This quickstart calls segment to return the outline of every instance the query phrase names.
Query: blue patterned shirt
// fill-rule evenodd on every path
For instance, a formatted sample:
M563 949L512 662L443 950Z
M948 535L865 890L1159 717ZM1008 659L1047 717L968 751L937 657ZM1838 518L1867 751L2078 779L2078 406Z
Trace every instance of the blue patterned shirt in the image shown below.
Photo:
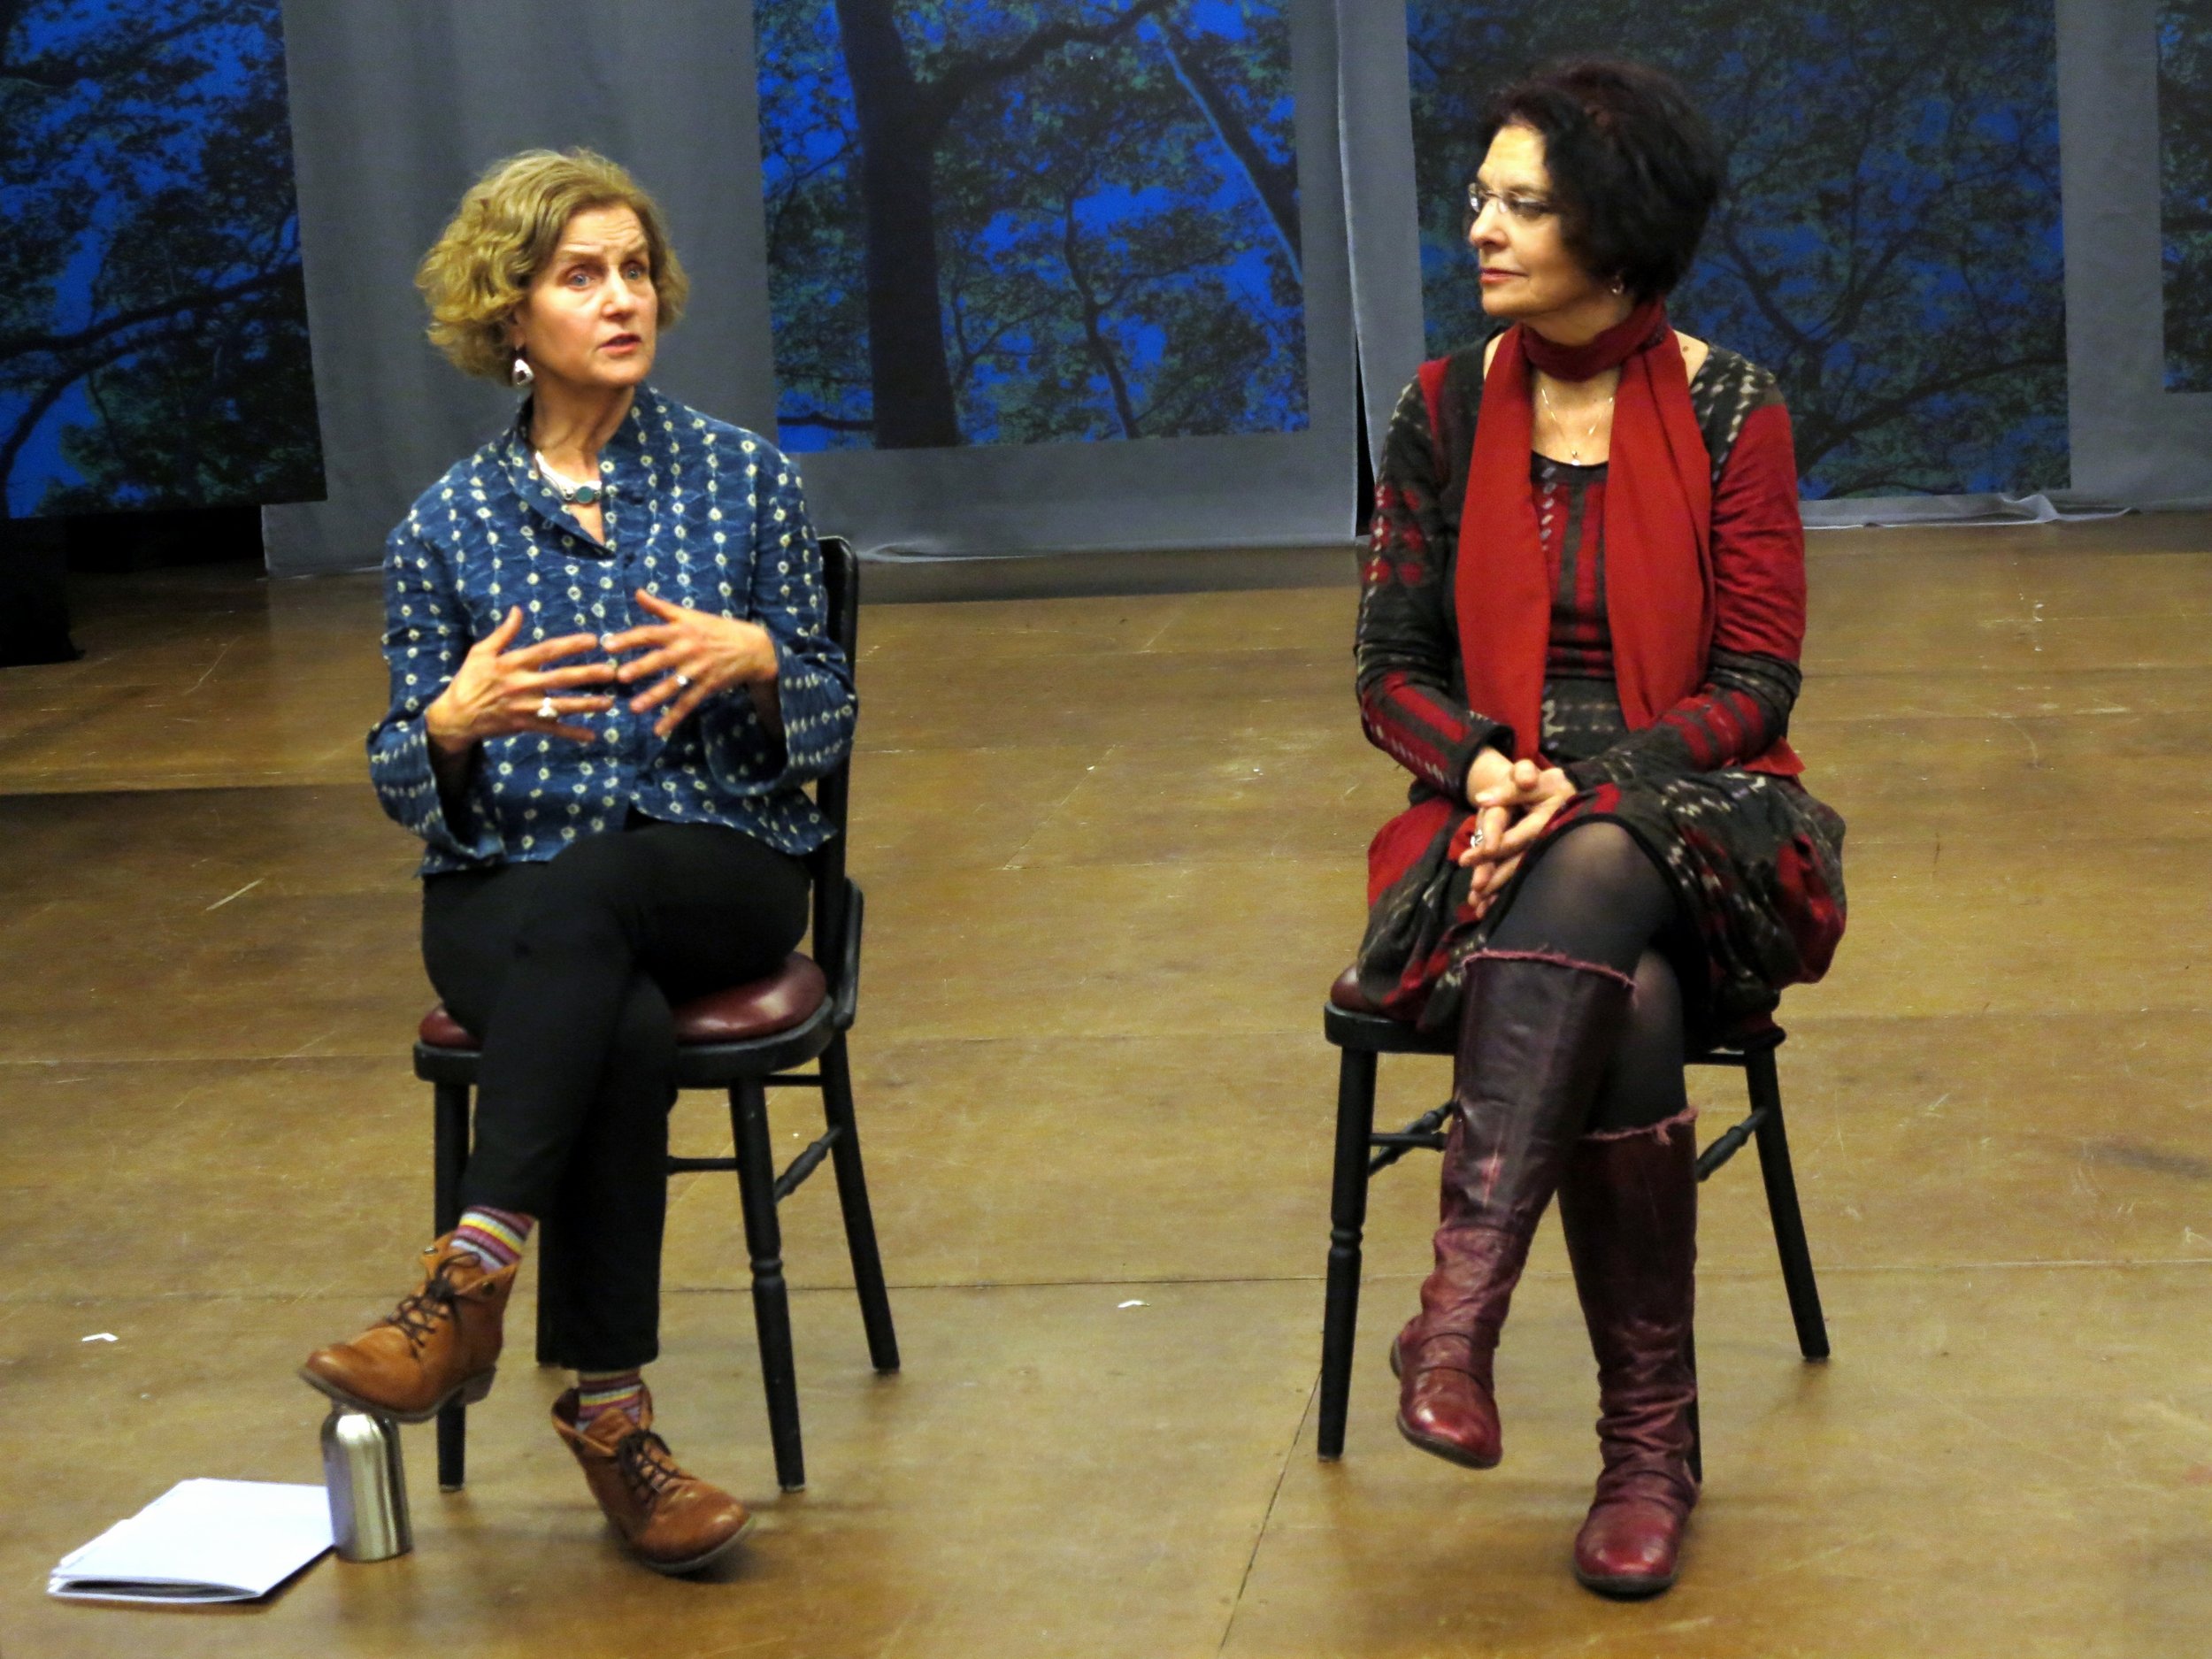
M630 807L658 820L726 825L795 856L821 845L831 827L800 786L831 771L849 748L858 708L849 664L828 634L820 558L794 468L768 441L640 388L632 410L601 454L604 547L583 532L534 471L524 411L515 426L457 465L419 499L386 544L384 654L390 672L391 706L366 739L371 776L386 812L427 843L421 875L512 861L546 861L582 837L622 826ZM653 734L659 709L632 714L624 691L605 715L569 718L600 731L590 744L529 732L485 741L463 799L449 813L432 770L423 712L454 676L472 644L491 632L516 603L526 611L517 646L572 633L608 634L658 621L633 597L639 588L681 606L749 619L770 631L778 657L781 739L764 724L744 687L710 698L664 741Z

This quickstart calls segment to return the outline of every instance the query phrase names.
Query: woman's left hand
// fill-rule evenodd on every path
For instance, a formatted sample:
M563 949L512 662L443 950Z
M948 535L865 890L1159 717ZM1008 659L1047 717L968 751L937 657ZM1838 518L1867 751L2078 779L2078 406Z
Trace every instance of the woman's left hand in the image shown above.
M1524 811L1548 801L1570 797L1577 791L1562 769L1540 767L1534 760L1523 758L1514 761L1506 781L1476 792L1471 802L1478 808L1501 807Z
M607 637L603 642L611 653L645 652L621 664L616 677L626 686L657 675L661 677L629 702L630 709L640 713L667 704L655 726L656 735L665 738L709 697L738 686L764 686L776 680L779 665L772 635L759 624L675 605L641 589L634 595L640 605L662 620Z
M1477 810L1485 813L1502 808L1518 814L1500 835L1479 837L1462 856L1461 864L1474 868L1469 894L1478 918L1486 914L1517 872L1527 849L1540 837L1555 815L1578 791L1560 768L1539 768L1532 760L1517 761L1509 783L1479 793Z

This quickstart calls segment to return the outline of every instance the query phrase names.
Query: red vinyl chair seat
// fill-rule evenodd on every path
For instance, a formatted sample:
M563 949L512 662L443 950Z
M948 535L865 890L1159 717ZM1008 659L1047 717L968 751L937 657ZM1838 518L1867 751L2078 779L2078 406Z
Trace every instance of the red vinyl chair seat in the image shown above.
M829 996L825 975L811 957L793 952L774 974L683 1003L673 1010L679 1044L693 1046L752 1041L793 1028L814 1015ZM434 1048L469 1050L479 1047L478 1041L439 1003L424 1017L418 1033L420 1042Z

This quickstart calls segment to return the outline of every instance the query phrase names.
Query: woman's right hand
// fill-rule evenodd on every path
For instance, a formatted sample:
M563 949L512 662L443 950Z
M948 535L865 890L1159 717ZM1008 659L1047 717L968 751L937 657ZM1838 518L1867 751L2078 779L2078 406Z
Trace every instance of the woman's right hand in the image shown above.
M474 643L446 688L424 710L426 729L434 750L449 757L461 756L488 738L534 732L589 743L598 735L592 727L567 723L562 717L603 712L612 706L613 697L604 695L560 695L579 687L610 684L618 666L611 659L548 669L547 664L602 647L598 635L575 634L509 650L522 626L523 610L516 606L492 633ZM555 715L549 719L539 713L549 698Z
M1471 791L1479 826L1494 813L1511 821L1499 826L1494 834L1478 833L1459 862L1472 868L1469 899L1478 920L1487 912L1517 870L1525 852L1543 833L1553 818L1578 792L1562 769L1543 767L1526 758L1508 764L1503 782Z
M1475 826L1468 855L1462 856L1462 864L1472 864L1486 848L1495 848L1502 841L1513 813L1506 806L1486 804L1479 796L1513 784L1515 763L1498 750L1486 746L1479 751L1470 767L1464 791L1469 805L1474 809Z

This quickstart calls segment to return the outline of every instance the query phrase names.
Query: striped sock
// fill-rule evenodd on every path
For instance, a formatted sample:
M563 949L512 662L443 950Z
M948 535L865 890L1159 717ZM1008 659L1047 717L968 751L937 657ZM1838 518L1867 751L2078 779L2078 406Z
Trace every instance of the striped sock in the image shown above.
M451 1238L454 1246L475 1256L488 1271L496 1271L516 1264L534 1224L531 1217L488 1207L468 1208Z
M621 1411L634 1425L641 1425L646 1394L639 1367L619 1371L607 1372L579 1371L577 1374L579 1392L578 1430L587 1432L596 1418L609 1410Z

